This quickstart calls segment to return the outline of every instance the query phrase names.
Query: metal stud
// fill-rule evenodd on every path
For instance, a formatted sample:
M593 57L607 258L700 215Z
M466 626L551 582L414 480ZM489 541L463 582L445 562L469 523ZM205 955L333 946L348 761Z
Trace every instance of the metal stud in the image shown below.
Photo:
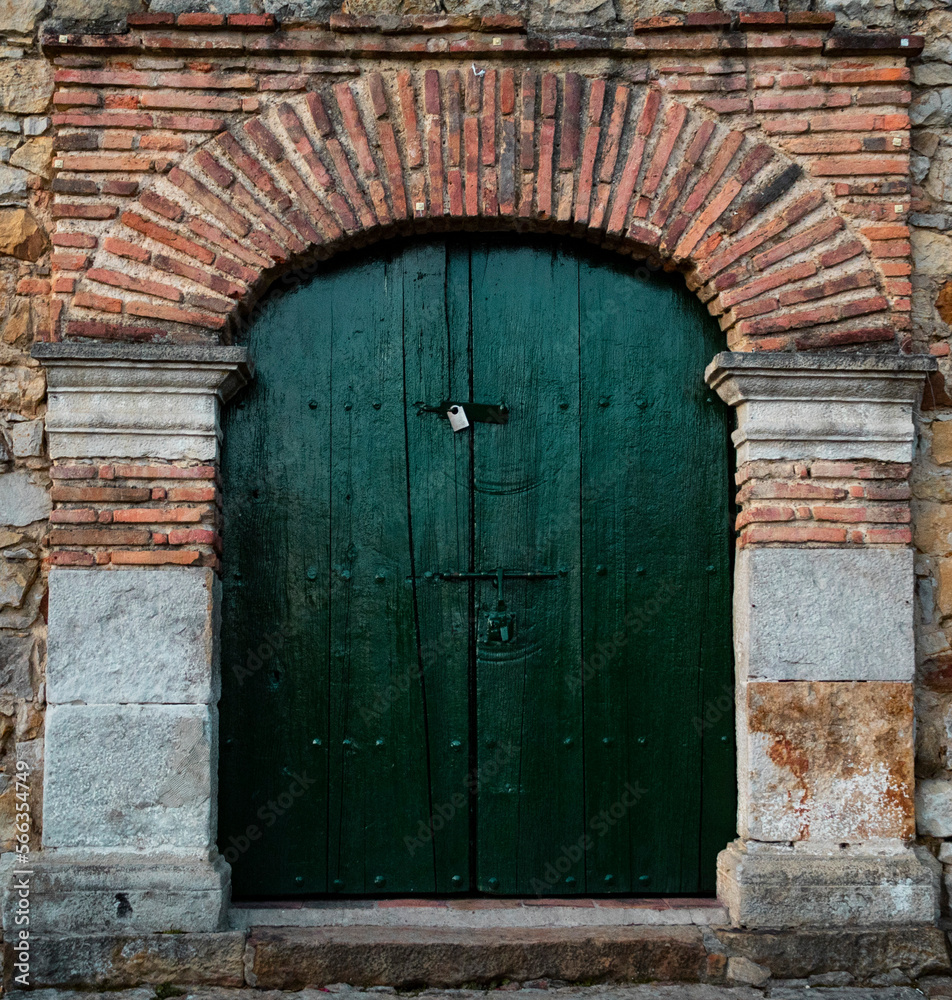
M379 571L375 576L375 580L377 583L381 583L385 581L386 577L385 573L383 571Z
M570 875L565 878L565 883L568 885L574 885L576 880L575 877Z
M309 566L306 571L306 575L309 580L316 580L318 573L316 566Z
M572 746L573 742L572 738L571 737L567 737L563 740L563 744L567 747L568 747Z
M340 576L345 581L350 579L351 575L350 571L345 569L341 571Z
M606 884L610 884L614 882L614 875L610 874L605 875L603 880Z
M352 408L352 403L347 401L344 405L345 412L346 411L350 411Z
M455 885L461 885L463 881L462 877L459 875L455 875L451 877L451 882Z
M380 747L384 745L384 740L382 739L377 739L375 742L375 746Z
M715 572L716 567L712 564L707 566L705 570L709 573L711 573Z
M298 883L303 883L304 880L302 876L296 876L295 878L295 882Z
M499 885L499 880L495 877L490 877L487 881L488 886L493 890L497 889Z
M646 883L650 881L650 875L644 874L646 875L641 875L638 880L643 883Z
M317 400L312 398L308 401L308 405L311 410L316 409L319 405Z
M607 746L612 744L612 738L607 736L602 738L602 743Z
M319 738L315 738L312 740L312 744L316 746L321 747L323 744L321 739Z
M380 400L374 400L372 404L373 408L376 410L380 410L382 404Z
M598 406L604 408L608 407L610 404L610 397L606 396L601 396L598 401Z
M637 738L637 742L642 745L644 745L645 744L647 740L646 736L640 736Z
M607 566L602 564L598 564L595 571L597 575L602 576L607 575L608 570Z
M374 879L374 883L378 886L382 886L386 884L386 878L381 875L377 875Z
M636 574L641 575L645 574L645 567L641 565L637 565L635 569Z
M337 878L339 879L334 879L332 885L335 890L339 890L343 889L344 885L344 880Z
M453 749L459 749L461 746L461 740L452 740L449 746Z

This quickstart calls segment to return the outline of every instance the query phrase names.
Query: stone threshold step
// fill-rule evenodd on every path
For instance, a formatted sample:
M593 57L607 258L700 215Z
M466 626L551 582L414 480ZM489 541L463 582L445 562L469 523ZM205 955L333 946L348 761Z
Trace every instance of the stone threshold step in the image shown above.
M320 989L339 982L359 987L388 986L406 990L498 985L502 981L522 983L545 979L567 982L612 983L656 981L717 984L736 977L739 967L781 981L848 971L859 983L898 968L908 979L951 972L946 934L934 926L847 928L793 928L781 931L751 931L735 928L687 926L647 926L572 928L427 928L357 926L298 928L253 927L250 931L136 934L38 935L31 953L31 986L87 990L115 990L150 985L245 987L278 990ZM13 941L4 942L5 986L12 989Z
M245 929L256 926L295 927L370 926L467 928L546 927L673 926L722 926L730 923L726 909L711 898L604 899L576 898L570 899L466 899L432 900L411 898L361 901L347 900L282 901L234 904L229 914L229 925L234 929Z
M252 928L248 941L247 982L260 988L293 990L316 984L342 982L358 985L390 985L405 989L427 986L459 987L467 984L556 978L567 982L663 980L689 982L722 982L727 960L712 933L695 926L575 927L422 928L365 926L306 928Z

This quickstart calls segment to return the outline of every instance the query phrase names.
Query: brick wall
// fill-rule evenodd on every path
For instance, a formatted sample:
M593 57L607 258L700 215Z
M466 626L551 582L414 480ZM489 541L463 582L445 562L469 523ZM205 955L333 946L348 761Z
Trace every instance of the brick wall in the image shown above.
M718 316L730 347L767 350L906 342L910 328L908 55L922 45L915 36L836 36L831 14L802 14L708 14L635 22L632 34L535 37L518 18L405 18L386 23L336 14L328 30L279 31L269 17L153 14L130 17L131 31L118 35L48 34L44 44L55 65L55 145L50 339L79 336L150 340L229 336L260 289L282 266L391 233L451 228L455 219L478 218L483 226L574 232L623 252L660 257L689 271L689 283Z
M63 566L147 566L178 565L219 567L220 554L218 473L214 466L182 463L139 465L103 462L94 464L55 463L51 468L53 507L47 541L50 549L49 564Z

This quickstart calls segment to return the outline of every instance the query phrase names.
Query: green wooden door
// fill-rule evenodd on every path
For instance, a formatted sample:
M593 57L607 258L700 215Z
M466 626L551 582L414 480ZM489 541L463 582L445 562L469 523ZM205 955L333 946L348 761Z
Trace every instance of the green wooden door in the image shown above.
M225 532L220 847L233 865L237 895L496 892L500 894L689 893L714 889L714 857L734 833L728 435L726 412L703 384L703 367L721 345L717 327L681 281L571 244L496 237L414 242L326 265L308 283L272 295L247 336L258 378L225 418ZM508 422L477 422L457 433L436 409L443 400L503 405Z

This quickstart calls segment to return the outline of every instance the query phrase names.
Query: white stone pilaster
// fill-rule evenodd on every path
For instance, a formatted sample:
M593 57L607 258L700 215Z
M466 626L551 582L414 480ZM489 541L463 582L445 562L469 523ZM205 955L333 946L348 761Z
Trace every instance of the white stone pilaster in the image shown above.
M219 585L214 571L206 568L55 568L50 573L43 849L32 856L33 930L39 933L206 931L224 929L231 872L216 848L219 668L217 654ZM138 345L39 344L33 352L49 370L47 427L52 458L216 461L220 442L218 406L246 381L249 371L244 348ZM4 892L4 927L9 926L13 897ZM4 867L13 867L13 856L3 856Z
M717 889L736 923L752 927L926 923L937 917L938 883L935 864L914 851L913 568L912 551L903 545L839 547L774 543L740 549L735 565L734 614L738 756L738 841L720 854ZM910 463L915 443L913 412L932 358L888 355L727 353L716 356L705 379L737 413L737 463L777 462Z

